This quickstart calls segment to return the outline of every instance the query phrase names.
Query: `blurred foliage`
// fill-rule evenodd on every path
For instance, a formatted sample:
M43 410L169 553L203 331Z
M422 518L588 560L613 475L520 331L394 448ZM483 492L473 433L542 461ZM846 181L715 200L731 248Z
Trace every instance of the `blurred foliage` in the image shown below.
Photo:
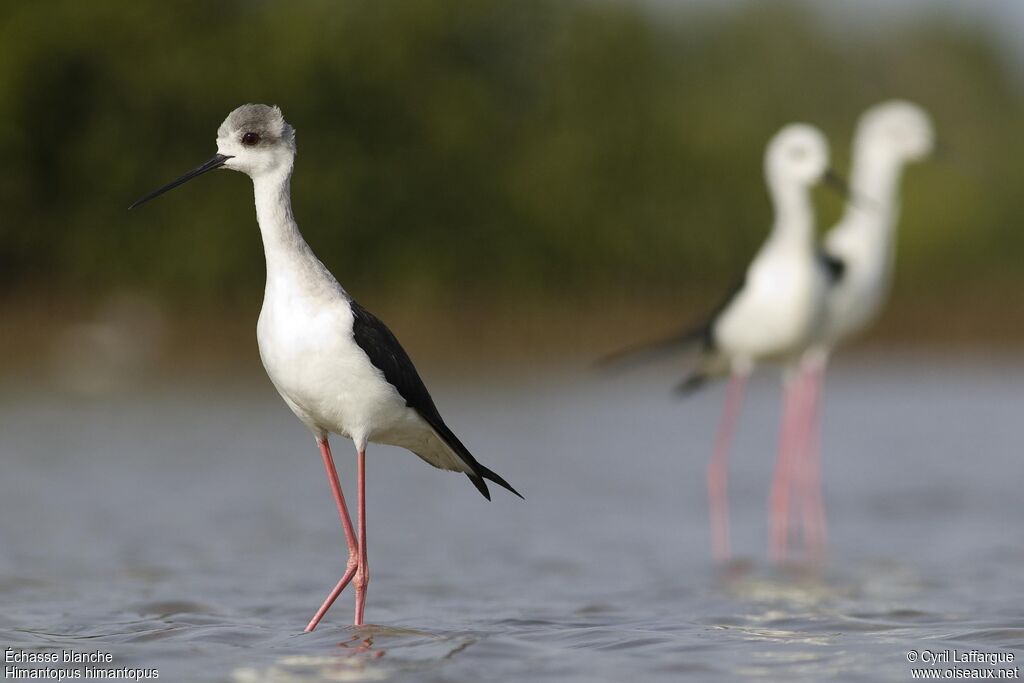
M151 289L171 298L223 305L258 299L264 269L247 180L237 174L215 173L128 215L129 202L209 157L217 125L232 108L247 101L278 103L298 132L299 158L293 190L297 218L313 248L351 290L427 301L440 297L490 295L510 299L669 296L683 288L716 286L735 277L764 236L771 218L761 175L763 144L778 127L794 119L814 122L829 134L840 169L848 161L848 141L859 113L879 100L899 95L928 108L962 165L925 164L907 175L900 240L900 286L910 294L993 281L1023 283L1024 199L1016 167L1024 154L1024 96L1011 64L982 30L939 17L894 31L826 29L811 9L800 4L748 3L736 9L573 0L445 0L328 2L45 0L0 4L0 288L92 292L127 286ZM838 202L822 197L823 225L837 217Z

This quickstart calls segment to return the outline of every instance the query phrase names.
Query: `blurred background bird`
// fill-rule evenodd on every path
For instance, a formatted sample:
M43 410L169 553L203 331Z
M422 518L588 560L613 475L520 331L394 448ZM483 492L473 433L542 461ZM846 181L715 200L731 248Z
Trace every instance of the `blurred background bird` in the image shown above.
M830 175L828 144L820 130L806 124L789 124L771 138L765 153L764 172L774 214L769 235L745 272L741 281L706 320L668 339L631 348L604 359L602 366L617 365L627 360L693 349L696 354L691 373L676 389L686 394L702 386L709 379L730 375L726 401L707 475L707 483L713 554L718 562L730 559L727 482L729 453L748 375L760 361L778 361L787 365L786 382L788 387L796 362L821 324L826 292L835 275L832 265L821 258L817 248L811 188ZM799 414L793 401L797 394L787 388L778 456L781 469L791 457ZM773 516L788 509L788 491L785 486L775 488L771 502ZM773 535L782 532L773 527Z
M826 365L835 347L863 332L878 316L890 289L895 258L895 234L900 212L900 183L905 167L928 156L933 151L935 134L929 115L914 103L896 100L881 103L867 110L860 118L853 140L851 194L842 218L826 235L822 244L823 254L837 266L836 276L827 289L823 316L800 363L800 376L793 380L799 414L793 458L780 462L773 485L796 489L807 555L819 558L824 552L827 539L826 520L821 478L820 427L820 404ZM780 531L778 555L786 555L786 532Z

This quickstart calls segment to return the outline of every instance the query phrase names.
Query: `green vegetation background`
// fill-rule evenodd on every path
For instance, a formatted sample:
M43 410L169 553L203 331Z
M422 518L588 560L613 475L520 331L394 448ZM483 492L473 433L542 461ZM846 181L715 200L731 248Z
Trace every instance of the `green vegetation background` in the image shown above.
M428 0L408 2L145 2L58 0L0 4L0 300L27 292L72 292L81 297L124 288L144 289L180 305L228 309L239 301L258 302L264 267L246 178L215 173L129 215L129 202L209 157L218 124L233 107L249 101L278 103L298 132L299 159L293 188L298 219L309 242L349 289L363 297L429 304L444 300L533 302L668 299L687 289L710 293L735 278L766 232L770 215L761 175L761 154L767 138L787 121L806 120L822 127L833 142L836 165L844 169L855 119L867 106L894 95L918 101L933 114L942 139L959 161L915 167L905 182L898 288L903 300L943 297L968 290L985 299L1019 296L1024 280L1024 198L1020 168L1024 152L1024 92L1021 75L982 30L938 16L898 28L830 29L801 4L750 3L737 12L579 0ZM822 195L822 225L835 219L840 203Z

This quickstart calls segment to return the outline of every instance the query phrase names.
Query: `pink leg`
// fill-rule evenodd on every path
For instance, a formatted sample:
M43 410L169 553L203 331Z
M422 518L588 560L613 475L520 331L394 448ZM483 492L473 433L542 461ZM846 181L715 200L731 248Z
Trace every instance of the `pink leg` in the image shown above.
M346 538L349 551L349 557L346 570L343 576L318 610L305 629L306 633L314 630L323 617L355 574L357 569L357 547L355 535L327 438L318 439L318 444Z
M798 374L787 379L784 388L784 400L777 461L769 500L770 512L770 556L773 561L781 561L785 559L788 550L790 499L790 487L796 479L795 447L799 434L803 396L801 376Z
M362 625L365 606L367 588L370 578L367 557L366 512L365 495L365 447L361 447L358 452L358 503L359 549L358 568L355 575L355 586L356 592L354 625Z
M816 559L822 556L827 545L827 527L821 471L821 448L820 427L822 391L826 367L825 360L815 361L810 370L807 403L807 431L804 458L804 497L806 501L807 514L805 522L805 537L809 554Z
M820 443L820 392L826 360L825 356L812 352L803 359L800 368L801 397L794 459L795 465L791 469L791 477L795 490L795 503L800 512L807 558L816 560L822 557L825 545L825 511L821 492Z
M730 379L725 405L716 439L715 449L708 468L707 481L711 527L713 556L716 561L727 561L730 557L728 502L727 484L728 480L728 460L739 411L742 402L747 376L741 373L734 373Z
M789 458L789 476L793 494L793 508L799 516L805 544L809 535L812 522L811 498L809 494L810 483L808 479L807 460L809 453L813 416L812 405L813 373L810 365L805 356L798 367L797 374L794 380L796 386L793 391L797 393L792 442L792 452Z

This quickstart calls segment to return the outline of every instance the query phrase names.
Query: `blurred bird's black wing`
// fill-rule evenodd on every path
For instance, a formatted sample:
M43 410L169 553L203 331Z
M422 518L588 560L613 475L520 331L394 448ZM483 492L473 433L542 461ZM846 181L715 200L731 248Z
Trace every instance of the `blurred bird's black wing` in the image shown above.
M386 325L354 300L349 301L353 316L353 333L355 341L368 357L371 363L383 373L386 381L396 388L408 406L416 411L471 470L467 475L483 496L490 500L490 495L484 479L490 480L522 498L520 494L501 477L478 462L445 423L411 360L395 336Z
M827 276L830 284L835 284L841 280L845 272L846 266L845 262L841 259L829 253L823 249L818 249L816 253L820 264L822 265Z
M728 291L718 305L713 308L706 318L703 328L705 336L705 345L708 350L714 350L716 347L714 336L714 325L725 311L729 309L740 294L746 288L746 273L743 274Z
M608 355L598 361L597 366L603 368L615 367L626 362L637 362L653 360L684 350L698 344L703 352L715 350L714 326L719 317L732 303L745 286L746 280L744 275L728 292L721 302L710 311L699 324L693 325L672 336L654 341L638 344Z

